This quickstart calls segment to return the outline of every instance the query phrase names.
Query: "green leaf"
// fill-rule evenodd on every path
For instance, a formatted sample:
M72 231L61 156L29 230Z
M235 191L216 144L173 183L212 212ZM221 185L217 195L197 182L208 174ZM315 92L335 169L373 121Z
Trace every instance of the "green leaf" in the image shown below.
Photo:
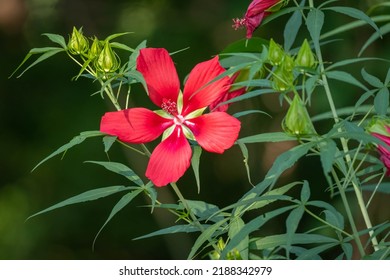
M298 10L296 10L289 19L286 24L284 30L284 49L285 51L289 51L293 45L295 41L300 28L302 24L302 11ZM302 1L301 6L304 5L304 1Z
M314 258L314 257L327 250L338 245L338 243L327 243L307 250L302 253L303 254L298 255L298 260L309 260Z
M127 166L121 163L115 162L95 161L86 161L86 163L91 163L96 164L102 166L108 170L123 176L135 183L139 186L144 186L143 182L137 174L131 169Z
M47 38L53 42L58 44L65 50L67 49L67 45L65 41L64 37L58 34L45 33L41 35L43 35L47 37Z
M233 117L238 118L251 114L257 113L264 114L270 117L272 117L269 114L263 111L259 110L245 110L247 111L238 112L234 114L233 113Z
M220 210L216 205L210 204L203 201L189 200L187 200L189 207L194 214L198 217L200 221L204 220L208 220L216 222L220 221L223 217L216 215L214 215L221 211Z
M364 62L369 61L380 61L387 62L387 60L381 58L371 57L362 57L364 58L359 58L347 59L336 62L332 64L328 67L325 69L328 71L332 69L338 68L344 66L350 65L352 64Z
M250 247L252 249L257 250L272 249L276 247L283 246L287 244L287 234L281 234L277 235L274 235L258 238L251 242ZM291 245L300 244L305 244L328 243L338 243L339 241L333 238L328 237L323 235L315 234L299 233L295 233L291 240Z
M111 41L111 40L121 36L127 35L135 32L124 32L122 33L116 33L111 35L107 37L104 41Z
M332 140L328 139L325 141L321 142L319 146L320 148L320 158L322 165L324 173L327 174L331 172L333 164L337 150L337 146L335 142Z
M380 115L385 116L389 107L389 91L387 87L383 87L383 88L379 90L374 99L374 106L375 110L379 116Z
M126 70L135 69L136 65L136 61L139 55L139 53L142 48L146 48L146 45L147 41L145 40L138 45L129 57L128 68L128 69Z
M362 11L355 8L350 7L336 6L331 6L333 7L324 8L324 10L330 10L347 15L348 16L356 19L361 20L370 25L380 34L379 28L378 27L372 19L363 12Z
M71 141L57 149L57 150L45 158L36 165L32 170L33 171L39 166L46 161L51 158L59 154L61 154L65 152L69 149L81 143L88 138L100 136L101 136L105 135L99 131L84 131L86 132L81 132L79 136L74 137Z
M302 189L301 192L301 198L300 198L302 203L305 204L307 203L310 198L310 188L309 183L305 180L303 183Z
M320 47L319 43L321 32L324 22L324 14L321 10L317 9L312 9L308 14L306 22L306 25L314 44L315 48L315 49L319 49Z
M363 185L361 190L370 192L374 191L386 194L390 194L390 183L382 182L378 187L377 184L371 184Z
M241 151L244 158L244 160L243 161L246 169L248 181L253 186L250 173L249 160L249 153L247 147L246 148L245 144L241 143L240 140L237 140L237 144L239 145Z
M191 159L191 165L193 169L197 185L198 191L198 195L200 192L200 177L199 173L200 157L202 152L202 148L199 146L193 146L193 155Z
M228 100L219 104L219 105L223 105L232 103L245 100L251 98L261 95L270 93L274 93L275 91L276 90L270 88L268 89L263 89L251 91L244 94Z
M229 228L228 235L230 239L236 238L235 237L245 225L244 221L239 217L237 216L233 216L229 224ZM248 259L248 255L249 249L248 251L249 243L249 236L247 235L243 237L241 237L241 242L234 248L237 249L240 254L242 259L244 260Z
M121 198L116 204L113 208L109 216L105 222L99 230L96 235L94 239L92 247L94 247L95 244L98 237L103 229L114 216L127 205L137 196L144 191L141 189L137 189L133 191L128 193Z
M377 88L381 88L385 86L384 85L380 80L380 79L370 74L363 68L362 68L361 72L362 76L366 82L370 84L372 86Z
M390 80L390 69L389 67L385 80L384 84L387 88L389 86Z
M363 46L359 52L358 56L361 56L362 54L371 44L382 36L390 32L390 23L388 23L380 27L379 32L377 32L373 33Z
M103 137L104 151L107 153L110 149L117 139L117 137L115 136L105 136Z
M239 142L244 144L253 143L274 142L295 141L297 140L296 137L291 136L283 132L272 132L268 133L264 133L250 136L242 138L238 140Z
M214 239L220 235L226 232L226 228L220 228L228 221L228 217L216 223L209 226L205 229L203 231L196 240L192 248L188 257L188 259L192 259L195 255L196 253L207 240L210 244Z
M316 201L318 200L314 201L311 201L306 204L309 206L313 206L321 208L325 210L324 212L326 217L326 221L333 225L337 228L341 230L340 231L344 229L344 219L342 215L330 204L326 202L322 201Z
M270 180L272 185L274 184L282 173L289 168L291 168L299 159L307 154L309 150L318 143L312 142L308 142L297 146L283 153L277 157L273 164L271 168L267 173L264 180Z
M183 225L175 225L168 228L161 229L151 233L132 239L134 240L138 240L153 237L161 235L179 233L190 233L199 231L201 230L197 227L193 225L189 224L185 224Z
M286 231L287 229L286 236L286 243L287 259L290 259L290 252L292 241L296 231L305 211L305 209L303 205L299 205L298 207L291 211L286 220Z
M115 42L111 42L110 45L113 48L115 48L123 50L130 52L134 52L134 49L129 47L126 45L121 43Z
M326 76L331 79L337 80L351 84L361 88L366 91L368 91L368 88L365 86L355 78L349 73L344 71L339 71L336 70L332 71L326 72Z
M31 64L20 74L16 77L18 78L21 77L24 73L34 66L43 61L60 52L66 51L64 49L56 47L46 47L44 48L35 48L31 50L30 51L16 69L10 76L11 77L19 70L32 55L42 53L42 55L40 56Z
M272 219L296 207L297 206L288 206L286 207L282 207L272 211L268 212L257 217L253 219L247 223L243 226L241 228L235 235L231 240L225 247L221 253L221 259L226 258L227 253L234 249L240 244L242 240L248 236L253 232L260 229L263 225Z
M68 205L80 203L94 200L108 196L129 189L129 187L121 186L109 186L111 187L106 187L90 190L82 193L78 195L72 197L54 205L39 212L30 216L27 220L38 215L57 209Z

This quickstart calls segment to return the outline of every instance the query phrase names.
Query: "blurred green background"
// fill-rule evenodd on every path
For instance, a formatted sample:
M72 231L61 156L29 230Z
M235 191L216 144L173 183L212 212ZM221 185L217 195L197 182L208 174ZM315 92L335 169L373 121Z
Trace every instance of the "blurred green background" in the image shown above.
M63 54L56 56L35 67L20 78L7 79L31 48L52 45L41 33L57 33L67 38L73 26L82 27L86 36L95 35L102 39L113 33L132 31L136 32L117 40L134 47L147 38L149 47L163 47L173 51L189 47L186 51L175 55L174 59L181 79L199 62L208 59L222 50L229 44L245 36L245 30L234 31L231 27L233 17L242 17L250 1L226 0L120 0L114 1L90 0L0 0L0 194L0 259L179 259L187 257L194 236L184 234L136 241L131 239L172 224L176 221L164 212L156 211L150 216L150 209L141 206L148 202L140 197L117 215L102 232L93 251L92 241L120 196L115 196L92 202L60 209L26 221L27 217L55 203L87 190L112 185L127 184L125 180L99 167L83 162L87 160L107 160L100 138L89 140L68 152L63 160L57 157L44 164L31 174L32 169L38 162L82 131L99 129L100 116L110 109L100 96L90 96L98 88L88 79L71 80L80 69ZM198 196L191 169L178 184L187 198L205 200L223 207L235 201L250 188L239 149L235 147L222 155L203 154L201 159L202 189ZM242 135L279 130L284 113L276 95L259 98L231 106L232 111L257 106L273 115L273 120L263 116L246 117ZM259 182L277 154L288 148L288 144L274 145L268 144L250 147L253 182ZM362 28L345 37L343 42L329 47L325 59L331 61L346 57L353 57L372 32L369 28ZM308 159L282 177L281 183L297 179L304 173L312 177L314 185L318 185L318 191L314 195L326 199L329 195L323 192L327 185L315 174L322 174L318 160ZM140 174L144 173L146 162L132 154L124 154L120 147L116 147L109 153L113 161L126 161ZM283 27L288 17L283 17L280 21L269 23L254 34L267 39L272 37L282 44ZM389 39L373 45L365 55L378 55L389 59ZM340 96L335 97L338 105L349 104L360 94L345 91L340 83ZM384 1L353 0L339 1L341 5L350 5L366 10L372 4ZM176 201L167 187L158 190L161 201ZM328 111L325 101L312 105L313 113ZM349 21L344 18L335 16L326 29ZM382 221L388 218L389 212L379 209L376 219ZM373 66L367 65L380 74L387 73ZM133 93L140 92L144 95L143 89L135 87Z

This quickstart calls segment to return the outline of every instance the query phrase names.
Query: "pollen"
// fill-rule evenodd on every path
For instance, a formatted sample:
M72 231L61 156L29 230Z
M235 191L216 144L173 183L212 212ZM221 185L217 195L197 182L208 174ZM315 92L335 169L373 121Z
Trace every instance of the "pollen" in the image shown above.
M175 116L178 114L177 107L177 103L169 99L165 99L165 97L162 103L161 108L166 112L174 116Z

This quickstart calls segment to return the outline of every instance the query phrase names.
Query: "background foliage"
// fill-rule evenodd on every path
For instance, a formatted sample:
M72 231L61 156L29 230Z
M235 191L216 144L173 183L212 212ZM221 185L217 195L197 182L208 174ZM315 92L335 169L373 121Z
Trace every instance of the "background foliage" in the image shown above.
M120 198L115 196L100 201L60 209L24 222L28 216L59 201L88 189L123 183L120 178L94 165L83 163L87 160L107 160L100 139L70 151L63 160L55 159L30 174L31 169L41 160L80 131L98 129L101 116L108 107L91 95L93 91L89 80L79 79L77 84L71 80L79 68L60 57L55 57L38 66L18 80L7 78L31 48L45 44L47 39L41 33L70 34L73 26L82 26L85 34L105 38L108 34L132 31L136 33L117 39L133 47L147 38L149 46L166 48L171 51L189 47L191 48L174 56L181 79L196 63L207 59L224 49L228 44L244 37L244 31L234 31L231 27L231 18L241 16L250 1L216 0L211 1L199 0L178 1L170 0L111 1L95 0L2 0L0 4L0 50L2 55L0 71L0 142L2 148L0 160L0 259L145 259L186 258L191 247L193 237L189 234L183 234L132 241L132 239L171 224L175 221L163 211L156 210L150 217L150 209L133 206L147 203L140 198L117 215L102 232L93 251L92 246L93 238L110 213L112 206ZM204 200L223 207L232 203L250 188L245 170L241 161L241 151L236 147L217 157L204 152L201 165L202 189L199 197L190 170L179 186L186 197ZM279 131L285 108L280 108L277 95L268 95L232 105L231 110L247 106L247 102L257 102L264 111L271 112L274 117L270 119L263 115L250 115L246 120L254 131ZM254 182L260 182L276 156L290 147L288 143L268 143L261 146L249 147L251 155L251 165L258 168L251 174ZM356 54L373 31L368 27L349 32L344 41L327 48L324 57L333 61ZM323 174L318 160L309 157L283 175L281 184L302 179L302 173L312 174L313 178L303 178L320 182L325 179L316 174ZM378 197L371 209L376 224L389 218L388 195ZM274 21L255 32L255 36L282 41L280 29L285 22ZM340 83L335 101L340 106L352 103L358 95ZM388 57L389 43L388 38L377 42L366 51L366 56ZM341 5L352 5L366 11L371 5L384 1L363 0L339 1ZM138 174L143 174L144 159L132 156L129 161ZM311 199L328 200L328 194L321 189L311 194ZM384 72L377 68L375 63L368 63L366 69L369 73L380 76ZM313 115L327 110L325 103L318 102L311 108ZM345 18L335 15L331 23L335 26L345 23ZM160 197L169 200L171 195L168 189L158 189ZM118 147L113 150L116 160L123 156L123 150ZM240 134L249 136L252 132L247 128ZM275 222L275 232L279 228Z

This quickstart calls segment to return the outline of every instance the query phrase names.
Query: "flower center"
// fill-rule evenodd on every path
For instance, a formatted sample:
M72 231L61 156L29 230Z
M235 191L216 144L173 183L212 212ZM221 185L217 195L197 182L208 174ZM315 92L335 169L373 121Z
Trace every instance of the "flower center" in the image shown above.
M231 26L236 30L237 30L241 28L245 27L246 23L246 19L244 18L235 18L237 19L233 19L233 23L235 23Z
M177 105L176 102L175 102L170 99L168 99L164 98L161 107L162 109L169 114L176 116L178 113L177 109Z

